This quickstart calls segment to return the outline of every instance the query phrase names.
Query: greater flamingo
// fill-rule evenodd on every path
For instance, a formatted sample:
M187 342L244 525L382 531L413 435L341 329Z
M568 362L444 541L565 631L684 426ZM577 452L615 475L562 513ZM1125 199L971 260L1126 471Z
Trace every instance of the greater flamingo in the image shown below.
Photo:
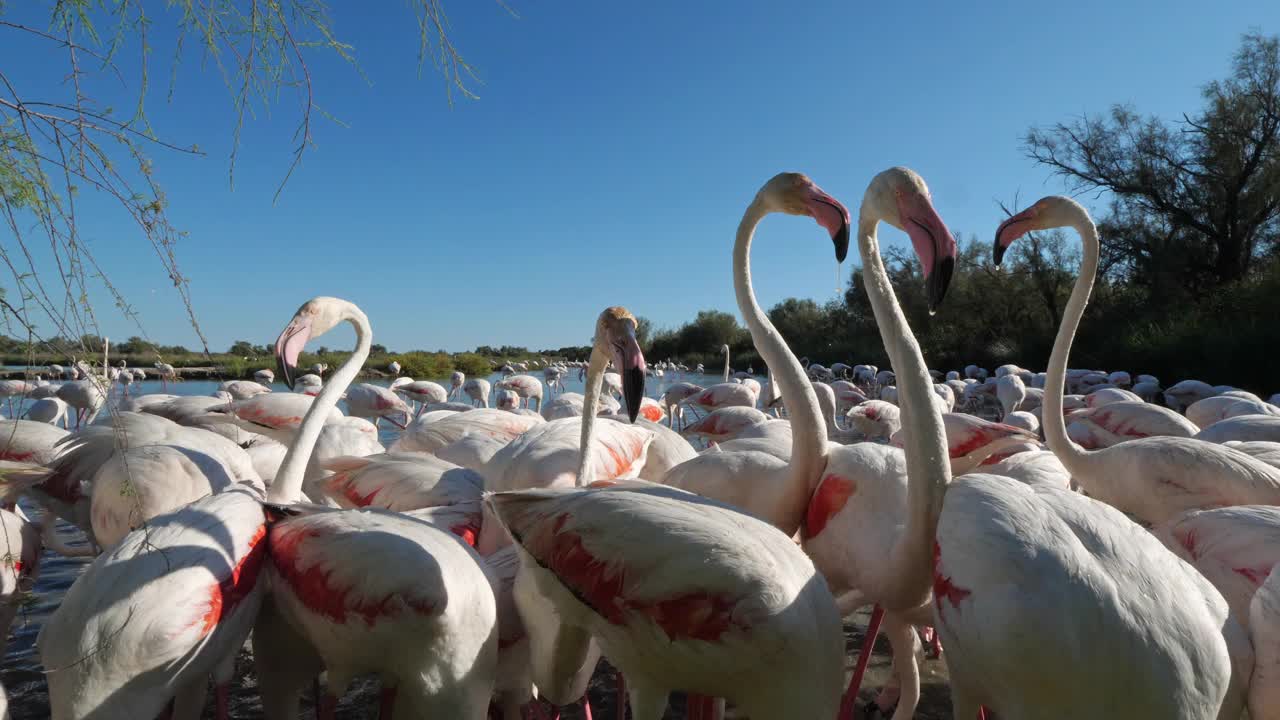
M1248 504L1280 504L1280 471L1245 454L1207 441L1181 437L1155 437L1139 438L1098 450L1084 450L1068 437L1062 411L1062 386L1053 386L1054 375L1050 372L1050 386L1046 388L1042 428L1049 448L1056 453L1075 481L1091 496L1151 524L1158 524L1183 511L1207 507ZM1075 227L1082 239L1085 254L1082 269L1073 289L1054 350L1068 347L1082 316L1093 284L1099 253L1099 241L1096 228L1085 210L1077 202L1051 195L1005 221L996 234L994 257L998 264L1009 244L1028 231L1063 226ZM1066 358L1057 369L1065 383Z
M517 542L522 562L515 583L515 600L529 634L538 688L554 687L537 676L540 665L558 663L575 668L588 658L591 638L597 640L610 661L625 675L634 720L660 720L672 689L704 694L690 699L691 717L714 706L713 697L729 698L745 714L757 720L831 717L837 709L842 672L843 638L835 603L821 576L790 538L769 525L722 504L671 488L632 481L611 489L543 489L496 493L486 503Z
M789 461L763 449L704 453L671 469L662 482L734 505L770 523L791 537L798 529L812 493L821 478L828 456L826 432L814 388L805 372L756 301L751 283L749 252L756 227L766 215L777 212L811 217L828 231L838 262L844 259L848 246L849 217L846 209L803 174L783 172L769 180L758 192L739 223L733 251L733 273L736 300L758 351L771 370L790 412L791 450ZM719 384L707 389L704 395L718 388L742 386Z

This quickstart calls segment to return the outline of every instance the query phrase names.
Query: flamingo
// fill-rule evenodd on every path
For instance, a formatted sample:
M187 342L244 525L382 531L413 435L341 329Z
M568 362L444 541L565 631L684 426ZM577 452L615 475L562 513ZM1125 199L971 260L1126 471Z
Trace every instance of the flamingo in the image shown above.
M721 442L734 439L747 428L772 421L771 417L762 411L748 407L733 406L717 409L695 422L687 426L681 433L685 436L699 436L710 442Z
M47 673L52 715L59 720L95 717L155 717L173 698L175 718L199 718L211 673L217 685L216 718L227 718L227 691L237 651L244 645L261 603L263 584L258 581L266 550L267 520L258 492L245 487L208 496L172 513L153 518L146 527L129 533L114 549L99 556L75 582L40 633L37 644ZM311 333L322 334L344 319L357 326L357 348L309 411L318 420L303 425L267 498L274 501L295 497L301 488L303 467L321 430L321 420L358 372L368 352L370 340L364 315L352 304L330 298L318 298L305 304L277 345L298 350ZM145 421L131 420L137 427L168 422L156 416Z
M490 384L488 380L477 378L472 378L465 381L462 387L462 392L472 399L473 405L486 408L489 407L488 403L488 399L490 391Z
M57 397L76 410L76 427L78 428L83 424L91 424L106 401L106 393L96 378L67 382L60 386L57 392Z
M903 377L908 423L924 425L907 433L910 482L907 537L914 546L916 562L902 597L921 598L932 583L934 623L949 653L955 717L973 717L982 705L1001 715L1132 717L1138 715L1191 718L1237 717L1252 660L1246 639L1218 591L1141 527L1107 504L1061 489L1027 486L999 475L965 475L946 485L949 474L937 416L929 414L924 398L923 361L897 304L872 278L884 283L883 266L874 260L866 264L873 309L891 358ZM1076 479L1078 463L1058 449L1069 445L1060 411L1070 342L1080 321L1098 262L1097 233L1086 211L1071 199L1050 196L1004 222L996 232L995 260L1014 239L1029 231L1071 225L1085 237L1085 259L1051 354L1045 398L1045 425L1051 447ZM1094 453L1100 455L1129 445L1165 441L1146 438ZM1116 589L1151 588L1139 594ZM1054 683L1042 682L1051 672Z
M517 541L521 562L514 589L516 603L530 635L535 681L541 690L556 687L539 677L540 659L576 667L588 656L591 639L598 641L612 663L625 675L634 720L657 720L663 716L671 689L705 693L706 699L690 697L692 707L709 707L709 697L726 697L752 718L830 717L837 708L842 670L843 638L834 600L814 566L785 534L730 507L670 488L632 481L611 489L542 489L496 493L486 505Z
M451 400L461 392L466 381L466 374L460 371L454 371L451 376L451 386L449 391L448 398Z
M157 361L153 366L158 370L162 383L162 387L166 393L168 382L177 380L177 372L173 365Z
M868 400L850 409L846 415L863 434L869 439L881 439L886 441L901 429L902 425L900 410L896 405L880 400Z
M56 426L61 422L64 427L69 424L68 417L69 406L62 399L55 397L48 397L34 401L22 418L32 421Z
M437 453L473 434L491 438L505 445L535 426L544 422L541 417L515 414L492 408L485 408L458 413L453 413L442 419L428 418L429 412L416 419L390 448L391 452L414 452Z
M219 390L229 393L234 400L241 400L261 394L270 393L272 389L258 382L243 380L230 380L220 384Z
M683 430L683 413L677 410L683 401L693 395L702 392L705 388L697 384L686 382L680 382L670 386L663 394L661 400L666 409L670 422L670 426L674 429L677 415L679 415Z
M1198 428L1188 419L1166 408L1142 402L1125 401L1074 410L1067 417L1067 436L1086 449L1108 447L1136 438L1160 436L1189 438L1196 435Z
M749 253L756 226L765 216L774 212L810 216L828 231L838 262L844 259L848 245L848 211L803 174L782 173L772 178L760 189L746 211L738 227L733 252L733 271L736 301L758 351L772 372L790 411L791 447L789 461L764 448L753 447L739 451L704 453L671 469L662 483L734 505L774 525L789 537L798 530L810 498L828 460L826 430L813 386L800 362L794 357L755 300L751 284ZM722 384L709 387L706 393L724 387L742 387Z
M394 391L413 401L420 402L419 415L427 404L443 403L448 400L449 394L441 385L431 381L411 381L394 388Z
M574 487L590 471L603 480L636 478L644 464L653 435L650 431L628 424L597 421L597 411L606 364L612 359L621 371L628 420L634 422L639 413L645 378L645 361L635 336L636 319L623 307L609 307L598 316L588 374L583 415L550 421L535 426L498 451L483 471L486 491L496 491L546 487ZM510 543L496 523L485 523L477 543L480 555L487 556Z
M341 457L323 463L326 469L333 471L323 482L326 494L344 508L371 507L396 511L405 511L444 505L479 502L484 481L480 474L433 456L419 453L392 453L359 457Z
M347 389L346 400L350 416L371 419L377 425L378 420L386 419L401 430L405 429L414 414L405 401L387 388L367 383L360 383ZM405 419L403 423L398 422L390 417L394 415L403 415Z
M1186 418L1202 429L1222 420L1245 415L1280 415L1280 408L1259 400L1243 398L1230 395L1220 395L1198 401L1186 408Z
M1220 394L1216 388L1200 380L1184 380L1175 384L1164 391L1164 395L1167 405L1176 411L1184 410L1192 404L1200 400Z
M1098 450L1084 450L1069 439L1063 417L1061 391L1046 387L1043 426L1047 444L1087 494L1149 524L1159 524L1184 511L1201 508L1246 504L1280 504L1280 471L1245 454L1204 440L1181 437L1155 437L1139 438ZM1007 247L1017 238L1031 230L1062 226L1076 227L1082 238L1086 259L1082 271L1075 284L1055 349L1059 344L1068 349L1090 293L1099 250L1097 231L1082 206L1065 198L1050 195L1003 223L997 233L994 258L998 263Z
M1219 421L1195 434L1196 439L1212 443L1224 443L1230 441L1257 441L1280 442L1280 416L1258 414L1238 416Z
M274 382L275 376L273 370L264 368L254 372L254 380L259 383L265 386L269 386Z
M321 706L323 717L332 718L335 702L353 673L372 670L384 675L384 708L388 714L395 712L469 718L482 718L493 681L496 641L494 600L478 558L459 540L405 516L376 511L343 511L303 515L274 524L270 530L273 610L302 632L328 669L329 685ZM331 299L305 304L281 336L276 346L286 384L292 377L297 358L311 335L332 327L334 314L357 326L357 351L338 371L310 409L268 499L288 502L298 498L308 454L324 426L324 414L359 370L371 343L367 321L354 305Z

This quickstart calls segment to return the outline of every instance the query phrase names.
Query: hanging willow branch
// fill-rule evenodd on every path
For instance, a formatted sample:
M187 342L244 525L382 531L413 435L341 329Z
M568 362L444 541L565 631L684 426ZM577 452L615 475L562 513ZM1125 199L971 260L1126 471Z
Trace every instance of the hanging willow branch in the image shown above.
M25 81L20 68L0 67L0 226L9 230L0 245L0 264L11 276L6 314L30 335L35 327L50 323L42 350L62 354L97 352L83 340L102 335L89 297L92 289L105 289L120 312L135 325L159 361L160 356L133 307L109 279L81 235L79 197L88 191L108 198L131 218L139 235L147 240L182 302L206 356L211 353L195 312L188 281L180 270L176 247L185 234L169 221L167 199L152 166L153 153L204 156L198 145L158 136L147 118L152 71L151 42L158 28L173 28L175 51L169 63L168 98L172 98L178 68L191 54L221 75L236 113L227 174L233 186L242 130L256 112L279 104L296 108L294 144L276 192L277 198L312 145L313 116L321 112L308 60L332 52L359 71L353 48L337 37L324 0L168 0L159 12L158 3L139 0L59 0L48 3L48 25L10 21L13 8L0 1L0 43L9 38L56 49L65 58L65 82L51 87ZM475 98L468 85L478 79L448 37L449 23L440 0L409 0L419 29L419 61L429 60L444 78L449 102L454 91ZM98 104L92 90L105 81L136 90L136 103L124 114ZM128 79L120 67L136 68L137 77Z

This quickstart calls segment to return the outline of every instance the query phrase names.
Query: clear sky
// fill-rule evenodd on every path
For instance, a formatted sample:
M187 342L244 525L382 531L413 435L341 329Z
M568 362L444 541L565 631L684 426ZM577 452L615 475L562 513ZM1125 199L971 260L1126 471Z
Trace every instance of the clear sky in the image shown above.
M779 170L803 170L854 211L873 174L896 163L916 168L929 183L939 212L956 234L988 236L1001 218L996 200L1030 200L1063 188L1024 157L1019 140L1027 129L1127 102L1166 118L1197 109L1202 84L1225 75L1242 32L1280 32L1280 2L1212 3L1190 0L954 3L772 2L757 0L631 3L507 0L519 17L485 0L445 0L457 46L480 74L479 99L446 103L440 76L416 67L417 29L404 2L332 2L337 34L354 46L364 77L330 56L311 55L318 104L346 125L318 120L313 147L275 205L271 195L289 165L295 116L291 99L247 123L232 191L226 174L234 109L220 78L189 53L179 73L175 97L166 104L168 39L176 19L154 1L155 89L147 102L159 135L209 152L201 159L157 151L157 176L169 195L171 219L190 234L178 248L201 321L216 351L241 338L260 343L274 337L302 301L319 293L353 299L372 317L376 340L394 349L468 349L482 343L551 347L589 342L595 315L607 304L624 304L661 327L677 325L705 307L734 310L729 251L740 214L760 185ZM144 239L105 203L85 200L81 231L158 342L196 345L175 293ZM790 295L826 300L836 293L833 255L823 230L805 218L770 218L758 234L753 259L757 293L766 307ZM63 77L63 57L5 35L0 35L0 68L28 94ZM5 19L41 23L50 2L7 2ZM103 298L97 305L104 330L118 338L137 333ZM100 105L128 106L137 88L103 82L96 91ZM887 242L905 242L905 235L882 229Z

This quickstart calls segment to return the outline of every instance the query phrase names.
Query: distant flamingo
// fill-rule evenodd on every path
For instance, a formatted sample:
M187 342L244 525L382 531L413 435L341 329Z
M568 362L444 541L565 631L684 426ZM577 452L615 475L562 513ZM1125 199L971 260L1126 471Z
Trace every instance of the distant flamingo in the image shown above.
M460 371L454 371L451 376L451 387L449 392L448 399L452 399L461 392L466 381L466 375Z
M349 414L355 417L370 419L376 425L379 419L384 419L403 430L414 414L405 401L387 388L367 383L359 383L348 388L346 398ZM404 416L404 422L399 422L392 418L398 415Z
M478 378L472 378L465 381L462 387L462 392L472 399L473 405L487 408L490 389L490 384L487 380Z

